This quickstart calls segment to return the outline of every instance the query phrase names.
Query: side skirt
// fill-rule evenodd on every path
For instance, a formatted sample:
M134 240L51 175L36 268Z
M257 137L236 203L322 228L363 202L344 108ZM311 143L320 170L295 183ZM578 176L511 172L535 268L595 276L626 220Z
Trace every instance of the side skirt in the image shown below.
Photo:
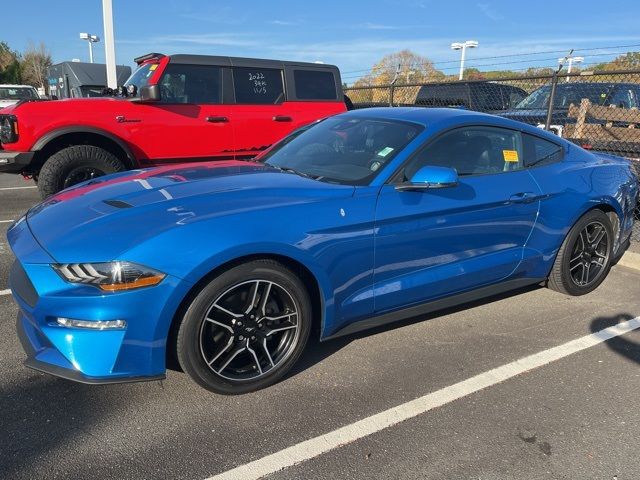
M457 306L517 289L546 281L546 278L523 278L511 280L465 292L402 309L393 311L355 322L344 327L332 335L321 339L324 341L351 334L372 328L378 327L398 321L414 317Z

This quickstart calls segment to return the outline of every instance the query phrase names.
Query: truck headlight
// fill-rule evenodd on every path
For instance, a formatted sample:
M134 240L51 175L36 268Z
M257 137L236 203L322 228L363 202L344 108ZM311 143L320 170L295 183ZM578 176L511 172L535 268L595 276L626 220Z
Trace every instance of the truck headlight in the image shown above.
M114 261L116 262L98 263L52 264L54 269L65 281L76 284L85 284L94 286L104 291L113 292L129 290L157 285L165 278L165 274L156 270L130 262L122 261Z
M17 118L13 115L0 115L0 143L15 143L18 139L18 127Z

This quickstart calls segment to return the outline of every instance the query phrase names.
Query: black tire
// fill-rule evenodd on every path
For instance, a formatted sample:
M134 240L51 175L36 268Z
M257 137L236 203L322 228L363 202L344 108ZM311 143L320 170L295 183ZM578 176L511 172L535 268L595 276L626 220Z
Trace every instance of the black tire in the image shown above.
M108 174L126 170L125 165L113 154L99 147L88 145L78 145L65 148L57 152L47 159L38 174L38 189L43 199L55 194L64 189L82 181Z
M186 310L178 330L176 345L176 353L181 367L193 380L206 389L221 394L229 395L246 393L264 388L279 381L298 360L304 349L309 337L312 321L311 301L303 283L291 270L279 263L268 259L260 259L239 265L223 272L200 290ZM267 347L267 340L257 334L267 327L266 316L263 309L263 319L250 320L244 306L255 304L258 311L263 296L269 301L269 295L278 295L291 301L296 313L295 334L293 328L277 333L283 337L268 337L273 344L281 345L286 335L291 335L289 345L278 355L263 354ZM244 324L215 305L221 303L230 310L242 311ZM247 296L242 297L242 287L258 282L252 301L248 300L252 294L247 291ZM259 282L275 285L267 290ZM238 302L238 308L231 308L231 300ZM223 366L229 357L233 358L227 367ZM247 322L251 322L251 333L243 332L250 327ZM248 337L255 332L256 338ZM234 357L236 350L241 352ZM241 374L247 378L239 378ZM273 314L278 315L272 308Z
M345 94L344 96L343 94L344 100L344 101L347 111L355 110L354 109L354 105L351 99Z
M591 210L579 219L569 232L559 251L548 279L547 287L570 296L579 296L589 293L594 290L604 281L610 270L612 263L614 237L610 220L602 210ZM606 241L606 248L604 243L599 243L599 247L591 253L581 251L584 246L585 229L593 228L594 235L598 225L602 226L605 236L602 242ZM601 260L603 264L598 267L597 271L591 272L591 268ZM583 285L579 283L584 277L586 271L586 281ZM586 249L591 251L591 245L587 245ZM607 258L602 258L603 254Z

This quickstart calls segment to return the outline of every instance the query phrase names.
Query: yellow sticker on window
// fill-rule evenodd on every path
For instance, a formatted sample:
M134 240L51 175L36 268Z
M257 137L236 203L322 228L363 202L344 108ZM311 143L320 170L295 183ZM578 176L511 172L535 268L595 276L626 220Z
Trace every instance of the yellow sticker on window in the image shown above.
M519 162L518 153L516 150L503 150L503 157L505 162Z
M150 71L153 71L157 69L158 68L158 64L152 64L150 67Z

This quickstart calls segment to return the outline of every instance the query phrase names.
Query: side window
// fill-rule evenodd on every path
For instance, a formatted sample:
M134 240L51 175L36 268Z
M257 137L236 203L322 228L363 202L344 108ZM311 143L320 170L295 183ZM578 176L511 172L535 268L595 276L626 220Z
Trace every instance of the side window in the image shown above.
M524 158L525 166L528 167L544 165L561 161L563 157L563 148L560 146L554 143L533 135L523 134L524 152Z
M406 180L410 179L420 168L427 165L454 168L460 176L492 174L517 170L524 168L522 157L522 143L520 131L484 126L459 128L446 133L429 144L408 162L404 170L404 176Z
M302 100L337 100L336 84L333 72L329 71L294 70L295 94L297 99Z
M507 108L511 108L514 107L523 100L526 96L527 95L522 92L517 90L510 90L509 89L507 97L508 96Z
M161 92L161 98L163 102L168 103L213 104L221 103L221 67L197 65L169 64L166 68L159 83Z
M233 69L235 98L237 104L274 104L281 103L284 99L283 77L281 70L274 69L237 67Z
M617 107L624 108L631 108L634 104L632 96L632 90L627 87L620 87L616 89L608 103Z

